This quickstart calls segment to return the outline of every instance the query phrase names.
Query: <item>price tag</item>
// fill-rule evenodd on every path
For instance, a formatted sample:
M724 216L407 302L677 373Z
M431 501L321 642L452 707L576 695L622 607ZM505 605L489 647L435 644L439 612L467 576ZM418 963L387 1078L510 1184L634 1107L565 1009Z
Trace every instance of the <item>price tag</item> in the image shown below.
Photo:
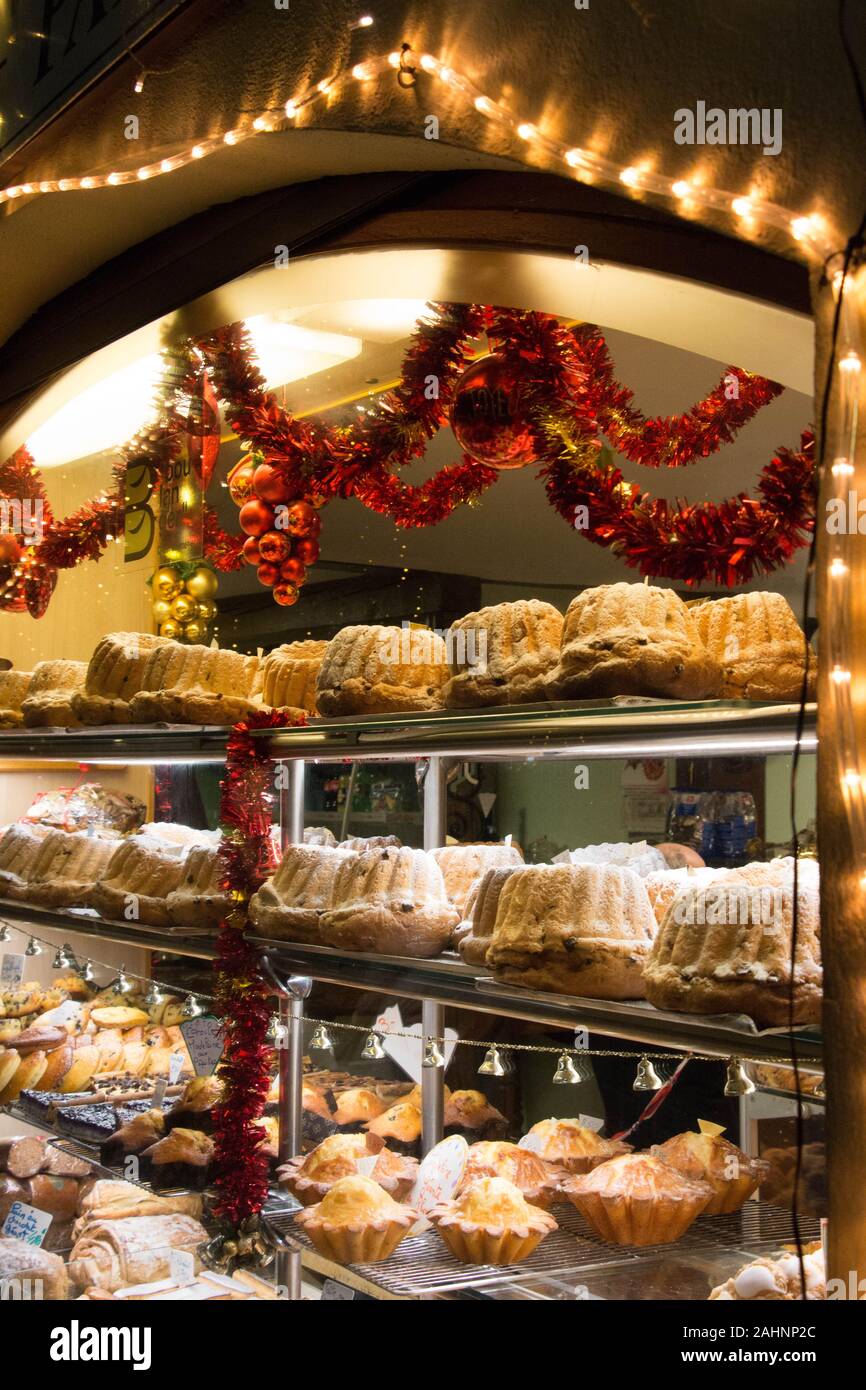
M581 1126L594 1132L600 1132L604 1125L604 1119L579 1113L578 1119Z
M19 986L23 979L25 958L23 954L7 953L2 956L2 965L0 965L0 986L11 988Z
M321 1300L353 1301L357 1295L355 1290L332 1279L326 1279L322 1291Z
M213 1015L204 1015L180 1024L181 1032L187 1045L196 1075L207 1076L213 1073L222 1055L223 1047L222 1022Z
M167 1084L167 1079L164 1077L160 1077L155 1081L153 1100L153 1108L161 1109L164 1101Z
M11 1206L1 1231L5 1237L20 1239L30 1246L41 1246L52 1221L51 1214L40 1210L23 1202L15 1201Z
M184 1062L184 1056L182 1052L179 1050L172 1052L169 1062L169 1084L174 1085L180 1077Z
M169 1254L169 1274L172 1281L181 1286L191 1284L195 1279L195 1258L192 1252L181 1249L170 1249Z

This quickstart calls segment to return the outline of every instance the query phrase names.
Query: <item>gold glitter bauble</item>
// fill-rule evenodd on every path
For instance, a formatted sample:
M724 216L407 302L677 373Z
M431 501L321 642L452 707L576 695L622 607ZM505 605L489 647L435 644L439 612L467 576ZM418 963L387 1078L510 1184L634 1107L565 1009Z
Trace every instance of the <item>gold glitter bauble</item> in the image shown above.
M152 609L153 617L158 625L170 619L171 615L171 605L169 601L164 599L157 599L153 601Z
M217 616L217 606L213 601L205 600L198 603L197 608L197 617L204 623L209 623Z
M186 592L182 592L171 602L171 615L176 621L185 624L196 617L198 608L197 600Z
M195 619L184 624L183 634L186 639L192 643L198 643L202 641L205 635L205 625Z
M161 624L159 630L159 635L166 638L173 639L178 639L181 635L182 630L180 624L170 619Z
M181 585L177 571L169 566L161 566L155 573L152 580L152 589L155 599L170 600L180 591Z
M217 592L217 579L213 571L201 565L186 579L186 589L197 601L213 600Z

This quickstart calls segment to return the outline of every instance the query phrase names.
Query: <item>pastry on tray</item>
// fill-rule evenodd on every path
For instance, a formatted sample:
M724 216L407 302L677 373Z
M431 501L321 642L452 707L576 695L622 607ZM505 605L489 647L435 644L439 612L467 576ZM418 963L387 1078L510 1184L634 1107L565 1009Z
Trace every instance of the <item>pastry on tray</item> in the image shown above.
M193 929L212 928L218 926L233 906L231 895L222 888L224 873L218 849L200 846L191 848L184 861L182 877L177 887L167 895L166 903L172 923L178 928Z
M129 699L130 720L134 725L160 722L217 725L233 724L254 711L260 703L262 676L260 658L235 651L171 641L152 650L142 672L140 690Z
M803 1270L795 1247L786 1248L770 1256L758 1258L744 1265L735 1275L713 1289L709 1296L709 1300L720 1301L738 1300L783 1301L802 1300L803 1274L805 1274L806 1301L818 1301L827 1299L826 1275L823 1250L820 1241L803 1247Z
M443 1124L445 1136L459 1134L469 1142L504 1139L508 1129L508 1122L501 1112L489 1103L482 1092L475 1090L459 1090L451 1092L445 1099Z
M338 868L333 889L333 905L321 915L321 939L326 944L343 949L418 957L434 957L446 946L459 917L447 898L441 870L431 855L420 849L388 847L364 852L348 859Z
M482 1141L471 1144L460 1189L467 1187L482 1177L499 1177L511 1182L531 1205L547 1209L556 1200L559 1185L565 1176L564 1170L548 1162L537 1154L513 1143L501 1141Z
M389 1107L389 1101L367 1087L351 1087L334 1095L336 1106L332 1118L342 1131L359 1131L366 1122L384 1113Z
M79 1229L87 1222L96 1220L123 1219L136 1216L183 1214L199 1219L202 1213L203 1201L199 1193L180 1193L168 1195L154 1194L135 1184L119 1179L97 1178L82 1184L78 1200Z
M652 1148L651 1152L661 1158L686 1176L706 1182L712 1188L713 1196L704 1210L705 1215L727 1214L739 1210L754 1193L771 1170L771 1165L763 1160L751 1157L720 1134L707 1132L685 1131Z
M130 722L129 700L141 689L145 666L152 651L168 644L169 639L146 633L120 632L106 635L98 643L88 664L83 689L72 696L72 708L78 720L87 725L125 724Z
M196 1270L199 1266L196 1250L208 1237L205 1228L193 1217L179 1212L167 1215L132 1216L121 1219L96 1220L88 1223L72 1249L68 1268L71 1281L80 1288L95 1286L111 1292L135 1284L154 1282L169 1277L171 1250L184 1250L194 1254Z
M223 1087L220 1079L216 1074L205 1076L197 1076L188 1081L180 1095L165 1116L165 1129L167 1133L176 1127L190 1128L209 1134L213 1128L213 1109L221 1100Z
M720 664L704 646L688 608L673 590L642 584L619 582L584 590L571 601L565 615L559 661L546 680L549 699L577 699L633 695L684 700L700 700L717 695L721 684Z
M90 899L91 904L104 918L163 927L171 927L171 920L165 898L179 886L184 870L183 861L167 851L163 852L142 838L124 841L115 851L102 877L94 883Z
M524 862L522 853L515 845L502 843L451 844L429 851L441 869L448 899L462 917L465 911L468 896L471 890L485 872L492 869L513 868L522 866Z
M23 1240L0 1235L0 1288L9 1281L30 1281L41 1286L41 1298L48 1300L66 1300L69 1295L69 1280L65 1263L58 1255L50 1253Z
M368 1175L397 1201L403 1201L411 1192L418 1170L418 1160L391 1152L379 1137L372 1134L338 1134L327 1138L308 1154L295 1157L278 1170L281 1183L306 1207L321 1200L336 1182L344 1177L358 1175L358 1161L370 1158L376 1159Z
M210 1176L210 1167L215 1144L211 1137L197 1130L177 1128L140 1153L139 1160L141 1177L150 1183L155 1190L177 1187L201 1190L206 1186Z
M263 676L262 702L267 708L302 708L310 715L316 715L316 682L328 644L325 640L302 640L278 646L264 658L262 670Z
M320 1254L344 1264L380 1262L391 1255L418 1219L418 1212L396 1201L372 1178L355 1175L341 1178L330 1188L321 1201L300 1211L294 1219L305 1231Z
M656 1155L639 1153L614 1157L586 1174L570 1177L562 1186L561 1191L603 1239L620 1245L641 1246L670 1243L678 1240L707 1207L714 1193L708 1183L686 1177Z
M47 834L52 833L39 826L17 823L10 826L0 839L0 896L17 900L26 897L28 885L43 842ZM5 1016L12 1016L6 1009Z
M436 710L442 707L442 691L449 674L445 641L430 629L388 627L377 625L354 625L342 628L327 646L318 675L316 701L320 714L327 717L365 714Z
M35 665L28 693L22 704L23 721L26 727L69 727L79 725L72 702L76 693L84 688L87 665L83 662L58 659L39 663Z
M604 1138L594 1130L580 1124L579 1120L570 1118L551 1118L535 1123L521 1141L521 1145L570 1174L586 1173L612 1158L629 1152L631 1146L620 1140Z
M32 679L32 673L10 670L0 672L0 728L20 727L23 723L22 702L26 696Z
M120 1167L128 1156L140 1154L165 1135L165 1116L162 1110L148 1109L130 1120L119 1128L108 1138L102 1142L100 1149L100 1162L107 1167Z
M515 1185L503 1177L493 1176L480 1178L462 1189L455 1199L438 1204L427 1215L455 1257L467 1263L479 1265L511 1265L527 1259L545 1236L557 1229L557 1221L547 1212L529 1202Z
M479 707L536 702L546 700L546 679L559 660L564 615L552 605L534 598L497 604L466 615L452 624L448 639L451 676L444 690L444 700L447 707Z
M384 1140L388 1147L398 1153L408 1156L417 1156L420 1150L422 1126L422 1115L420 1104L415 1104L410 1100L400 1100L375 1119L368 1121L365 1127L367 1132L377 1135Z
M92 884L104 874L118 843L116 839L102 838L79 831L74 832L56 831L45 837L30 876L27 895L27 901L40 906L55 908L87 905Z
M512 874L501 890L486 962L500 981L542 991L620 1000L644 998L643 970L656 932L656 923L642 879L629 868L598 864L559 864L528 867Z
M476 965L485 964L493 933L500 896L505 885L512 875L532 866L512 864L506 867L487 869L470 891L463 908L464 918L454 930L453 940L465 962Z

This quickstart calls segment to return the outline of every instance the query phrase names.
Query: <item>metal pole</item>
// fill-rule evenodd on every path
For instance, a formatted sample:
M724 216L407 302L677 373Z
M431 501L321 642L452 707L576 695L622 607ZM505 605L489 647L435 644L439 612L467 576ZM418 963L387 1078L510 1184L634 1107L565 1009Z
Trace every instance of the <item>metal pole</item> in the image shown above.
M279 765L281 773L279 799L280 834L281 850L285 849L289 844L302 844L304 827L305 766L303 759L292 759Z
M446 763L441 757L433 756L428 760L423 783L423 843L426 850L444 846L447 835L447 806ZM444 1067L422 1068L421 1079L422 1103L422 1149L425 1154L443 1137L444 1115ZM422 1032L425 1037L442 1037L444 1030L444 1008L434 1001L424 1000L422 1004Z

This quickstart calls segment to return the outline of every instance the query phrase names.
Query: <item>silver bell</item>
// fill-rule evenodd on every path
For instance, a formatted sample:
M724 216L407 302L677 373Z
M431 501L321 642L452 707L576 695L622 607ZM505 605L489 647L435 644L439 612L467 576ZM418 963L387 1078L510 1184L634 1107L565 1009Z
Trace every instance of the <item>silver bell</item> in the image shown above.
M564 1053L559 1056L556 1070L552 1079L554 1084L579 1084L581 1079L569 1053Z
M504 1064L498 1048L494 1043L487 1050L483 1060L478 1069L478 1074L488 1076L501 1077L505 1075L507 1069Z
M664 1083L658 1074L652 1062L647 1056L643 1056L638 1063L637 1071L632 1090L637 1091L656 1091L662 1088Z
M724 1095L730 1097L736 1097L753 1093L756 1089L755 1084L747 1074L744 1064L740 1058L732 1057L728 1063L726 1079L724 1090Z

